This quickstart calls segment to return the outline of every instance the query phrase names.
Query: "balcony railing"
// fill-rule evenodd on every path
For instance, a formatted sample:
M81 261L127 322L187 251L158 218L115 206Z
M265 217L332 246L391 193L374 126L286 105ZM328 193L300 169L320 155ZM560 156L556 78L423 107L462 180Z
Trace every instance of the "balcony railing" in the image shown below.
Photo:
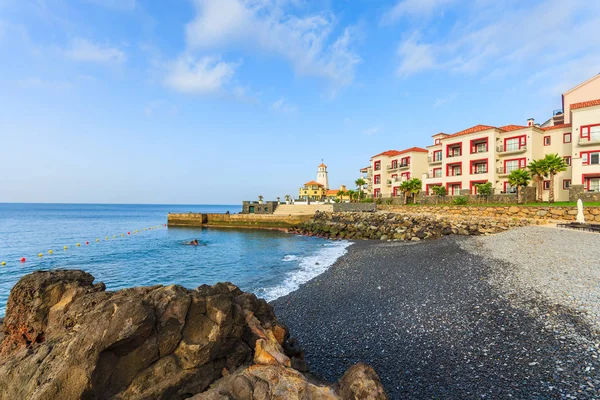
M428 163L431 164L438 164L442 163L442 158L440 157L428 157Z
M397 164L391 164L387 166L387 170L390 171L398 169L399 165Z
M449 171L448 175L446 176L452 177L456 176L460 176L462 175L461 171L453 172L454 171Z
M600 136L592 136L589 138L583 138L579 137L578 141L578 145L580 146L584 146L595 145L600 144Z
M402 163L398 165L398 168L401 169L408 169L410 167L410 163Z
M501 167L497 168L497 174L502 175L507 175L511 172L515 170L521 169L523 168L508 168Z
M488 148L486 147L475 147L471 149L471 154L484 153L488 151Z
M498 146L497 148L497 152L500 153L510 154L519 153L527 151L527 145L523 145L519 146L518 145L516 146Z
M459 153L451 153L447 155L447 158L458 157L462 156L462 152L457 152Z
M486 174L488 173L487 169L483 170L475 170L471 173L476 175L479 174Z

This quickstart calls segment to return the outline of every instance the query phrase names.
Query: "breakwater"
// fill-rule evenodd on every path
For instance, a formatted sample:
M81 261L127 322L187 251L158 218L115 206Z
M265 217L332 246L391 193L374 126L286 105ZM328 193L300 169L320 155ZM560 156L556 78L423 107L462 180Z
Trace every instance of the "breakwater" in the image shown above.
M301 223L288 231L292 233L320 236L335 239L360 239L414 241L439 238L446 235L481 235L497 233L511 228L535 224L534 220L514 218L508 219L502 219L462 216L448 217L436 215L422 214L376 213L325 213L317 212L314 217Z
M207 227L230 228L247 228L270 229L287 229L302 223L312 217L312 215L283 215L261 214L221 214L199 213L168 213L168 227Z

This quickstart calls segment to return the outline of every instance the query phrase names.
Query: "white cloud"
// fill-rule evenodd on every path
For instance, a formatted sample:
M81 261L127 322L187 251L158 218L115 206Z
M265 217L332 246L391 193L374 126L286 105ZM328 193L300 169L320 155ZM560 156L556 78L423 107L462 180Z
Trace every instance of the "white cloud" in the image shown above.
M336 38L333 32L337 22L332 14L318 14L299 17L284 11L284 4L289 6L290 1L276 0L195 0L197 12L196 18L185 27L188 46L194 50L205 50L230 46L238 46L243 49L252 48L283 57L289 61L298 75L318 77L328 80L333 91L353 83L356 65L362 60L351 48L352 42L352 30L348 27Z
M179 92L204 94L217 92L221 91L224 86L230 82L235 72L236 64L221 61L219 57L208 56L198 59L188 55L181 57L171 64L168 74L164 82L165 85Z
M433 105L434 109L450 103L458 97L458 93L451 93L451 94L445 97L437 98L434 104Z
M376 134L381 131L381 127L379 126L375 126L377 127L371 127L363 130L362 133L368 136L372 136Z
M429 40L422 39L418 33L408 36L398 47L399 63L398 72L400 76L406 77L420 72L437 69L460 73L481 74L492 77L524 74L531 69L540 71L561 66L570 66L573 70L581 69L581 65L589 54L600 52L600 36L597 32L600 21L600 3L583 0L572 0L566 3L561 0L552 0L533 6L527 3L514 2L511 7L496 5L485 1L485 9L480 2L470 3L464 13L468 22L459 22L447 32L435 32L436 37ZM428 32L430 27L421 27L420 32Z
M404 17L425 17L429 16L436 11L440 11L442 8L455 0L401 0L396 3L396 5L383 15L382 20L383 23L392 23Z
M87 2L96 5L120 11L128 11L132 10L136 8L136 0L84 0Z
M104 45L100 45L83 38L78 38L72 40L68 49L64 50L65 55L69 58L76 61L106 64L116 64L123 63L126 59L126 54L122 51L116 48Z
M271 105L271 108L275 111L286 113L294 113L297 111L297 107L294 105L290 104L282 97Z

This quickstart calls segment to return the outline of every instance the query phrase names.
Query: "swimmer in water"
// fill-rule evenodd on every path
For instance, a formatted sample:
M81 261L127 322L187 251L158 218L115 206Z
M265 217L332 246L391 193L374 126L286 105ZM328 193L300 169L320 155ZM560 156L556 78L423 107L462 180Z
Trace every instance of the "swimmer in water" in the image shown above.
M197 239L195 239L189 242L184 243L184 244L189 245L198 246L199 243Z

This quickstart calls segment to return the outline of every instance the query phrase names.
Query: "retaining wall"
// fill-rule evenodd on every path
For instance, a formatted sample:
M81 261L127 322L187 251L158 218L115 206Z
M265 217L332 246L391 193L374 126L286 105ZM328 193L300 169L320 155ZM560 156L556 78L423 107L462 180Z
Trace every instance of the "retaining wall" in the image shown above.
M333 212L373 212L377 210L377 205L374 203L333 203Z
M575 221L577 213L577 207L551 206L469 206L449 206L445 205L437 206L416 205L410 206L382 205L378 205L378 209L387 211L398 212L413 214L421 214L454 215L505 218L519 218L549 220L558 220ZM587 222L600 222L600 207L584 207L584 215Z
M168 227L220 227L243 228L277 229L288 228L307 220L313 215L283 215L261 214L212 214L190 213L168 213Z

